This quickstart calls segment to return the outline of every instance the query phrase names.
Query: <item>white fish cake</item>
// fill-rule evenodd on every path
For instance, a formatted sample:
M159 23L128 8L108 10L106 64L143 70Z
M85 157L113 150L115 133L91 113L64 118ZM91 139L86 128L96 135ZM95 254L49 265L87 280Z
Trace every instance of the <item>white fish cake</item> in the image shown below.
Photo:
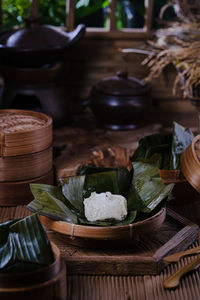
M106 192L98 194L96 192L92 192L89 198L85 198L84 201L84 205L85 215L88 221L100 221L108 219L114 219L119 221L124 220L127 215L127 201L123 196L119 195L114 195L109 192Z

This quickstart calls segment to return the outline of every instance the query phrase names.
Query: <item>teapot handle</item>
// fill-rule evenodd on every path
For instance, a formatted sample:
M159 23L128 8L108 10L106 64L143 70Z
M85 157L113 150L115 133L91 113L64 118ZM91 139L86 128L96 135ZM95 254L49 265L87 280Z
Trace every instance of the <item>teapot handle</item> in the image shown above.
M69 38L68 43L69 41L69 46L70 46L77 42L81 39L84 34L86 29L86 25L84 24L79 24L76 28L76 29L69 33L68 34Z

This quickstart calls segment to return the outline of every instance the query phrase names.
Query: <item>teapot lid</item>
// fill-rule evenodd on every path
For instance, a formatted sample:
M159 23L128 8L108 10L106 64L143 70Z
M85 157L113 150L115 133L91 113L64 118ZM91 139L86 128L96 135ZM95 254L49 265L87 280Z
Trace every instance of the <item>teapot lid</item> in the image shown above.
M114 77L109 77L105 78L96 84L93 88L95 91L102 94L120 96L137 96L142 95L148 92L149 92L149 85L138 79L133 77L128 77L128 72L124 71L118 71Z

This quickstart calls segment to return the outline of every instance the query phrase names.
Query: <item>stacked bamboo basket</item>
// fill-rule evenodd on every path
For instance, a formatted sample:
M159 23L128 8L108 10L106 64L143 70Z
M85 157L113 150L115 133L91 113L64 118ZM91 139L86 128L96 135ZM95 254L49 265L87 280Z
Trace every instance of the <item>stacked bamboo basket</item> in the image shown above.
M53 170L52 147L52 118L42 113L32 111L24 110L1 109L0 112L0 206L13 206L25 204L32 200L32 195L30 189L29 184L35 182L40 183L53 184Z

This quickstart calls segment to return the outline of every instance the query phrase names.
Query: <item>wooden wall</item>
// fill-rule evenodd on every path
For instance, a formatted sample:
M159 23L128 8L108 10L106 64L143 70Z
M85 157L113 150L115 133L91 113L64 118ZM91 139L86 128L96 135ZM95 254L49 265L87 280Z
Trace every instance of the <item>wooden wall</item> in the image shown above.
M121 40L107 39L94 39L84 37L84 39L71 49L68 57L70 62L69 67L67 72L66 85L71 95L71 103L72 113L85 113L80 106L80 102L88 96L92 86L94 84L105 77L114 76L118 70L125 69L129 72L129 76L133 76L142 79L148 74L148 67L140 65L144 58L144 55L138 54L124 54L119 51L120 48L133 48L144 47L145 41L140 39L136 40L125 39ZM173 81L176 74L172 66L171 66L157 79L156 79L151 83L152 89L153 104L150 109L150 119L162 121L162 113L169 114L169 123L177 118L181 118L182 115L186 113L190 117L191 114L191 123L194 122L194 118L196 118L196 113L195 108L191 105L187 99L183 99L180 93L173 95L172 92Z

